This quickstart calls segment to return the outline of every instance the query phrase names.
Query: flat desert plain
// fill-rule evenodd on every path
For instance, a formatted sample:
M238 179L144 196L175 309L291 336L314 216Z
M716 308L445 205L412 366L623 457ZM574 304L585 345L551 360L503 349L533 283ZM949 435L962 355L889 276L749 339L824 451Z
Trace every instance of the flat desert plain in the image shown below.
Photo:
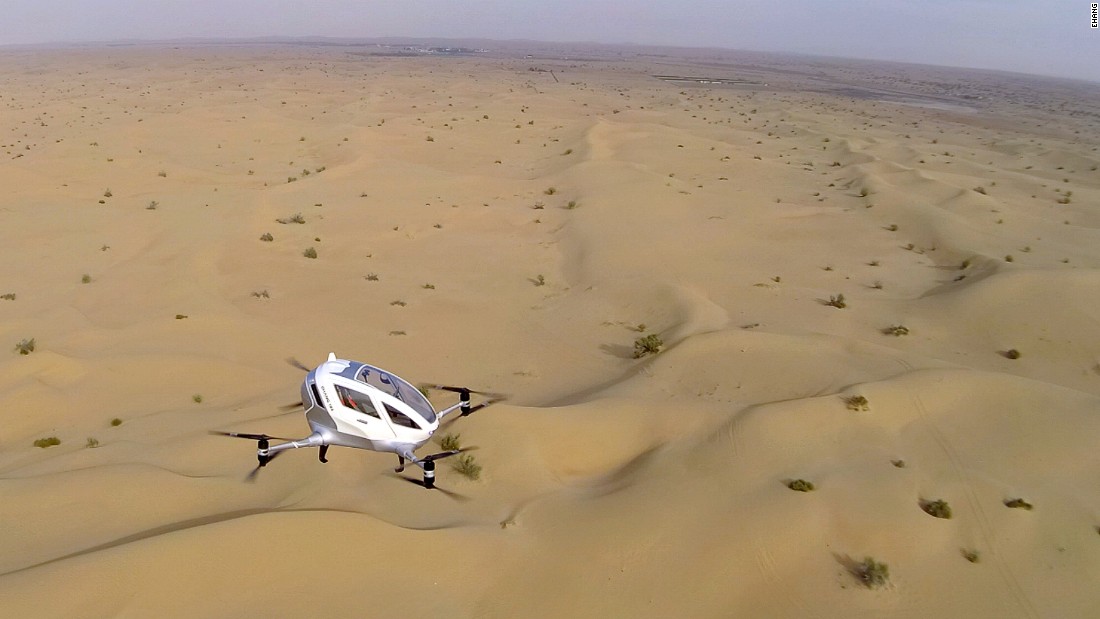
M1019 75L716 51L484 45L486 52L438 52L370 45L141 45L0 51L0 344L0 614L11 617L840 617L1100 617L1100 151L1100 85ZM210 434L218 430L302 437L310 431L295 403L303 375L287 358L315 366L330 352L385 368L413 382L444 382L512 394L452 426L482 471L475 481L441 462L438 493L393 478L393 455L337 448L323 466L312 449L288 452L248 482L256 444ZM660 350L635 358L635 342L649 335ZM452 393L432 392L438 408L454 401Z

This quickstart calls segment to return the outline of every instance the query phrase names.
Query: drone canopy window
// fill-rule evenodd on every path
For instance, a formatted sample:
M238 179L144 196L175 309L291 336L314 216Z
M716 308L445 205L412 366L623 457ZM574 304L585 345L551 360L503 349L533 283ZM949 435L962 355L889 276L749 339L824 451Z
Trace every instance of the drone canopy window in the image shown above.
M336 390L343 405L373 417L377 419L381 419L371 402L370 397L366 394L355 392L342 386L337 385Z
M409 417L387 404L384 404L385 408L393 423L396 425L414 429L419 429L419 426L414 423Z

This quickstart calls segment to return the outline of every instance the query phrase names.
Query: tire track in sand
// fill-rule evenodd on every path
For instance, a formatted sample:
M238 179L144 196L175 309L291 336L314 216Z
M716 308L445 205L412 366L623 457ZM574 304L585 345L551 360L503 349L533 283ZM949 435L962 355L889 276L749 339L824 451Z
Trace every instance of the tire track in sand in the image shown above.
M986 547L994 558L993 562L1016 603L1024 612L1026 616L1036 619L1041 617L1009 568L995 551L992 527L971 482L965 473L960 458L948 441L932 420L930 415L919 394L906 385L905 389L927 430L940 449L946 456L956 476L962 483L966 491L966 499L972 511L977 517L978 527Z

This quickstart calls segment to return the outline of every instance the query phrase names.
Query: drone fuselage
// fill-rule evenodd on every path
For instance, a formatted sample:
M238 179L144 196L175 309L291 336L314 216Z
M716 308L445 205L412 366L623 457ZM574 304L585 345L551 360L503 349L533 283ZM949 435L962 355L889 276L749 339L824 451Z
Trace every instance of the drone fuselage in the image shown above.
M308 423L323 445L333 445L395 453L406 457L429 440L439 425L439 416L425 396L415 387L402 379L381 369L360 362L340 359L330 355L329 359L307 374L301 388L303 405Z
M429 441L445 417L458 411L464 416L502 399L501 395L473 391L467 388L437 385L433 388L459 393L461 401L437 412L422 391L402 378L362 362L339 359L331 352L326 360L311 371L292 359L290 363L308 372L301 386L301 404L312 433L305 438L290 440L262 434L217 431L212 433L257 441L258 467L249 476L250 480L279 453L293 449L318 447L320 462L327 462L326 455L330 445L394 453L400 458L395 472L402 471L407 461L424 470L424 481L407 480L429 489L434 487L435 464L437 460L461 453L464 449L455 448L419 457L414 452ZM470 397L473 392L493 397L472 407ZM282 443L271 445L270 440L287 440Z

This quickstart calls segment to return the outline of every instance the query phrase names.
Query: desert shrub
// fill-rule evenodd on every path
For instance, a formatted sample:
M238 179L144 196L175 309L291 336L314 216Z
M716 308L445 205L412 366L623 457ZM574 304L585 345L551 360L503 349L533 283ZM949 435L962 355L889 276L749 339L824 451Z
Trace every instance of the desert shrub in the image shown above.
M0 299L7 300L15 300L16 298L16 294L14 293L7 293L0 295Z
M968 561L972 563L978 563L980 559L979 552L973 549L961 549L961 553L964 558Z
M1015 498L1010 500L1006 500L1004 503L1006 507L1013 508L1024 509L1029 511L1033 509L1033 505L1021 498Z
M194 394L192 397L193 402L197 404L202 403L204 397L200 394Z
M565 208L568 210L572 210L577 208L578 204L575 200L571 200L566 204Z
M869 588L880 588L887 585L889 581L889 569L887 564L879 562L871 557L866 557L861 563L856 566L855 573L862 583Z
M288 224L292 223L297 224L304 224L306 221L301 213L297 213L291 217L285 218L280 218L276 219L276 222L282 224Z
M952 512L949 504L945 501L939 499L932 501L921 501L921 509L933 517L944 519L950 519L952 516Z
M110 422L110 426L115 427L120 426L123 422L120 418L113 418Z
M21 355L28 355L35 350L36 341L34 337L30 339L24 339L15 345L15 350Z
M472 480L478 480L482 470L482 466L476 462L474 456L467 454L461 454L456 457L453 467L455 471Z
M426 283L422 285L422 288L428 290L433 290L435 289L435 285L430 283Z
M81 280L82 283L86 284L91 282L92 280L91 276L88 274L83 274Z
M883 334L896 336L897 337L903 336L909 334L909 329L903 325L893 325L882 330Z
M843 399L845 400L846 405L849 410L858 411L869 411L869 402L867 398L861 395L854 395Z
M813 483L802 479L796 479L788 482L787 487L792 490L800 492L809 492L815 490L815 487Z
M366 281L377 281L379 280L379 276L375 273L370 273L365 276Z
M160 203L154 200L149 202L149 203L146 207L147 210L156 210Z
M405 301L401 300L395 300L390 303L391 306L405 307L407 304Z
M545 285L546 281L544 275L539 274L532 280L535 286L541 286Z
M543 191L547 195L553 195L558 192L557 191L555 187L550 187Z
M310 247L303 251L303 256L312 259L317 259L318 255L314 247Z
M271 297L267 289L264 290L251 292L251 296L257 298L262 298L266 299Z
M657 354L663 348L663 342L657 334L650 334L635 340L633 358L640 358L652 354Z
M273 235L270 233L264 233L260 238L261 241L267 242L271 242L275 239L273 239Z
M86 448L95 448L99 446L99 442L96 438L88 437L86 443Z
M113 196L113 194L109 188L107 189L106 189L103 195L103 196L108 198Z
M47 437L36 439L33 443L34 447L45 448L61 444L61 440L55 436Z
M843 294L839 294L831 297L825 304L826 305L840 309L846 308L847 307L845 298Z
M1005 357L1012 360L1020 359L1021 353L1016 349L1010 349L1004 352Z
M981 186L979 186L972 189L976 192L983 195L987 195L987 192L985 188Z
M440 441L440 445L443 450L456 450L461 448L460 438L460 434L448 433L443 436Z

